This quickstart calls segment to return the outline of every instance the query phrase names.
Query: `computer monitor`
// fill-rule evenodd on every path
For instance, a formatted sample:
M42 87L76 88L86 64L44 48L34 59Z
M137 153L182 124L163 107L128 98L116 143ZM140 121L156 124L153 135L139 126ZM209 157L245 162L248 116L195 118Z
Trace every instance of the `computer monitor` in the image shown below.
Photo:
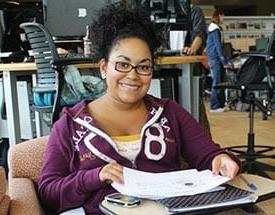
M257 38L256 41L256 51L261 51L265 52L267 49L269 41L269 38Z
M186 32L183 31L191 32L191 11L190 0L145 0L142 2L142 6L148 9L150 14L151 21L155 23L156 29L162 33L164 38L162 46L167 49L176 50L183 47L186 37ZM180 40L180 43L176 42Z
M174 29L175 30L190 30L191 23L191 13L190 0L150 0L149 3L150 1L149 7L152 21L156 23L163 24L169 24L170 26L170 30Z
M229 42L227 42L223 44L223 50L224 54L228 61L229 60L233 58L233 48L231 43Z
M82 38L86 33L86 25L90 25L97 15L97 13L100 9L106 5L111 3L111 0L65 0L67 1L61 0L43 0L44 22L45 25L50 32L52 36L59 38L67 38L65 39L74 38L72 39L78 38Z

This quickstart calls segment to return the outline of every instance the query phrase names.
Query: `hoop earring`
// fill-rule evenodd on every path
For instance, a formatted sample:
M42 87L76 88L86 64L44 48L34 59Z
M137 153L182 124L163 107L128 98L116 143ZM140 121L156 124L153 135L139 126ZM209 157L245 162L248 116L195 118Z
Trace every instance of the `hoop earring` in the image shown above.
M106 79L106 71L103 71L101 75L102 79Z

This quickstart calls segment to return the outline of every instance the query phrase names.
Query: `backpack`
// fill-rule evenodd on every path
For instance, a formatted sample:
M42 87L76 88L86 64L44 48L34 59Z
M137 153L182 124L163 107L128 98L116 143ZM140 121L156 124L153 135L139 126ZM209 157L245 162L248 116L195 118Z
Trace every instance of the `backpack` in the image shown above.
M260 57L249 57L242 66L238 73L236 79L237 79L237 83L238 85L242 85L257 84L261 83L263 79L264 79L266 75L265 68L265 59L264 59Z
M61 99L61 106L71 106L82 100L87 99L89 99L88 100L97 98L101 96L105 93L106 88L105 81L98 77L81 75L79 71L75 66L71 65L65 67L64 72L64 76L65 82L64 86L62 90Z

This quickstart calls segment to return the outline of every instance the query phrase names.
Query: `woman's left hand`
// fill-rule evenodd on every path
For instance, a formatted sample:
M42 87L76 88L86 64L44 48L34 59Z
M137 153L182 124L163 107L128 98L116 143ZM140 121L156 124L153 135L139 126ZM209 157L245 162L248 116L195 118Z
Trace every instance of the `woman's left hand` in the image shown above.
M212 162L212 172L214 175L218 175L219 173L224 176L226 176L232 179L236 176L239 170L239 167L237 163L233 160L226 154L220 154L216 156L215 156Z

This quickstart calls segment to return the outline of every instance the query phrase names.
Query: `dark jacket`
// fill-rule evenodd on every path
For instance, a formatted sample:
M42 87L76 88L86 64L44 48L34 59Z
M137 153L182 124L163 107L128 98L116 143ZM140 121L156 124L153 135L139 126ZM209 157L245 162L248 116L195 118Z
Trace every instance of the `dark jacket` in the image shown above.
M198 54L201 54L206 45L207 33L207 29L206 24L205 17L201 8L195 5L191 5L191 22L192 28L190 34L190 38L187 37L186 42L185 41L186 46L190 46L195 37L197 36L201 37L201 38L203 42L198 52Z

